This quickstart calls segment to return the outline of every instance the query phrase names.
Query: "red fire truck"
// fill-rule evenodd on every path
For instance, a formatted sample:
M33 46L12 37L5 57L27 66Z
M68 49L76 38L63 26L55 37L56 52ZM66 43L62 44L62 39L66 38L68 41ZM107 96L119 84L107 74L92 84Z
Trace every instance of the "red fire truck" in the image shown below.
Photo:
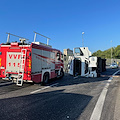
M8 39L6 44L3 44L3 42L0 46L0 77L2 78L6 78L12 80L16 79L16 83L18 86L22 86L24 80L25 81L32 81L32 82L45 84L49 81L48 80L56 77L60 77L64 75L63 66L63 61L62 56L63 56L60 50L54 49L50 46L39 42L35 42L36 36L37 33L35 31L35 38L33 43L29 44L25 43L25 40L27 39L21 39L20 38L21 42L9 42L9 36L14 34L12 34L8 33ZM48 39L49 41L49 38Z

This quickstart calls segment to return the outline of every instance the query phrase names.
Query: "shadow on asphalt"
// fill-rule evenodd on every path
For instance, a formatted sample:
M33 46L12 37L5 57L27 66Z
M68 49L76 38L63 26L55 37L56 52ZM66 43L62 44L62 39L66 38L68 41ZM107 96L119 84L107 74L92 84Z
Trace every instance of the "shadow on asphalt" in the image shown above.
M14 83L9 84L0 86L0 95L13 91L17 90L31 86L31 84L30 83L26 83L22 85L24 86L18 86Z
M51 80L50 85L52 82L52 84L56 82L60 83L56 86L58 87L62 86L66 86L78 84L90 83L104 81L108 80L113 74L114 73L118 70L120 69L109 69L111 68L108 69L104 72L102 72L100 77L93 78L87 77L83 77L79 76L78 78L74 79L75 78L67 73L66 72L64 77L57 80L53 79L55 80Z
M55 79L50 80L48 84L45 86L48 86L55 83L60 83L56 86L58 87L62 86L66 86L78 84L90 83L95 82L105 81L109 79L115 71L119 70L117 69L107 69L106 71L102 73L101 77L95 78L91 78L83 77L79 76L78 78L74 79L74 77L66 73L65 72L65 76L63 78ZM24 83L22 87L17 86L16 84L12 84L0 86L0 88L3 87L5 88L3 89L1 89L0 95L5 93L6 92L14 91L20 89L31 86L33 84L29 83ZM0 79L1 82L5 82L4 81ZM40 84L41 83L37 84L40 85ZM119 72L118 74L120 74Z
M87 106L93 97L88 95L71 93L66 93L65 94L64 89L60 90L53 91L40 93L17 97L12 98L0 99L0 105L1 109L0 112L0 116L1 120L3 119L8 120L12 118L12 120L21 120L19 119L26 120L50 120L60 120L64 119L65 120L70 119L70 120L79 118L79 117L84 110ZM52 80L49 84L57 83L58 82L59 83L57 87L64 86L72 85L76 84L91 83L95 82L104 81L108 80L109 78L116 70L107 69L107 71L103 73L102 72L102 76L98 78L94 78L78 77L77 79L73 79L73 78L74 77L67 74L66 73L64 77L57 80ZM14 85L16 87L11 87L11 91L17 89L18 86ZM27 85L26 83L25 86ZM20 89L23 87L19 88Z
M3 99L0 100L0 107L1 105L0 116L1 120L7 120L11 118L13 119L11 120L60 120L64 119L64 120L68 119L72 120L73 119L77 119L84 110L89 103L92 98L92 96L85 95L81 94L69 93L64 93L64 89L60 90L58 90L50 92L46 92L42 93L34 94L23 96L11 98Z

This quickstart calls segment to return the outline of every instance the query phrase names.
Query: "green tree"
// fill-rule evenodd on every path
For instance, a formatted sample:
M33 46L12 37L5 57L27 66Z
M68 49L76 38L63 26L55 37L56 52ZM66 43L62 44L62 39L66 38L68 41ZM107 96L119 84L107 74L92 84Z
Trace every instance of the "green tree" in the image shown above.
M119 45L115 48L114 53L114 57L120 59L120 45Z
M99 57L104 58L108 59L106 58L111 58L111 49L111 48L104 51L99 50L93 53L92 56L96 56ZM112 58L119 59L120 59L120 45L116 46L118 47L112 47Z
M99 50L98 51L93 53L92 56L96 56L100 57L102 52L103 51Z

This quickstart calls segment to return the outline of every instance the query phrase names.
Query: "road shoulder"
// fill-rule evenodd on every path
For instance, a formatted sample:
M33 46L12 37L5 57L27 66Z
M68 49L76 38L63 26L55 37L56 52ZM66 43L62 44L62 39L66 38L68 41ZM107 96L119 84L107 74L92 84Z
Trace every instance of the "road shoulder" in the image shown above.
M114 120L119 120L120 118L120 82L119 82L119 86L117 94L115 107L114 116ZM120 75L118 79L119 80L120 80Z

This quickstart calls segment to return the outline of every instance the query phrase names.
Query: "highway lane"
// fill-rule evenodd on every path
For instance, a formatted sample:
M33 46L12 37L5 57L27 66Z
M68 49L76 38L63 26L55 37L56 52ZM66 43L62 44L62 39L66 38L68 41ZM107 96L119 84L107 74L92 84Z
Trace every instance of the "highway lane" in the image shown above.
M99 78L89 78L79 77L75 79L67 74L61 79L57 80L54 80L47 85L48 86L33 85L25 84L24 87L18 87L14 84L1 87L0 88L0 107L1 105L0 118L3 120L15 119L16 120L49 120L69 120L67 119L73 120L77 119L84 120L89 120L93 111L97 101L107 81L117 69L107 69L107 71L103 73L101 77ZM101 117L101 120L112 120L111 117L115 118L114 113L114 109L117 104L115 97L116 98L119 85L119 80L116 76L113 81L111 83L109 87L108 93L106 97ZM112 106L111 113L109 113L110 104ZM112 100L116 102L111 103ZM108 115L110 117L105 117Z
M7 94L9 92L17 90L28 87L28 86L32 86L31 85L30 83L26 83L21 87L16 86L16 84L9 80L1 79L0 77L0 95Z
M110 120L120 120L120 72L114 76L112 81L111 82L109 87L108 90L106 97L105 102L101 116L101 120L105 120L103 119Z

